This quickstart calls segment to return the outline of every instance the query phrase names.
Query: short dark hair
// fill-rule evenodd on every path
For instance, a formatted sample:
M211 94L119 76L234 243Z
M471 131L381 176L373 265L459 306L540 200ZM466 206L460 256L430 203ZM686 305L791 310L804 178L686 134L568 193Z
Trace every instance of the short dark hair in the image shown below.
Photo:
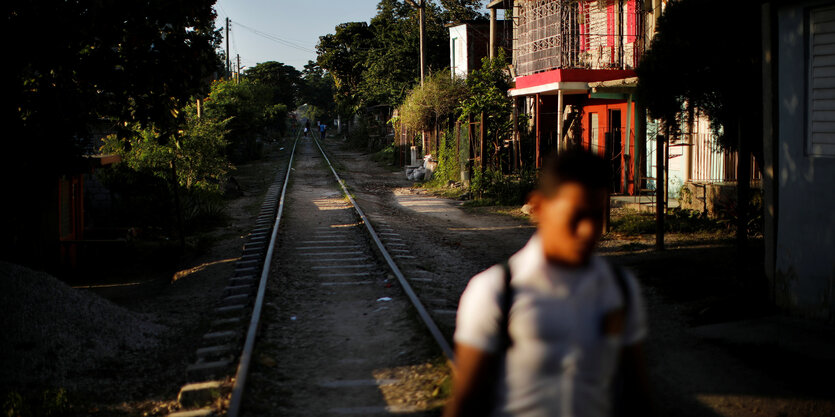
M601 157L583 149L575 148L561 151L557 154L548 156L544 161L539 180L539 190L546 195L553 195L559 187L568 182L578 183L589 189L610 189L612 179L611 172L611 166Z

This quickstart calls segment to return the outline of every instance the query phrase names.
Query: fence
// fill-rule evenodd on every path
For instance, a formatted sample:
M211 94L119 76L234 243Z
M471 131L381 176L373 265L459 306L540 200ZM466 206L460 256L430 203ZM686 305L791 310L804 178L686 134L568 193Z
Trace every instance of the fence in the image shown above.
M683 135L678 144L673 145L689 146L691 150L690 174L689 178L691 182L733 182L738 180L738 152L722 149L719 145L716 136L712 134L690 134ZM751 156L751 171L748 175L751 180L761 180L761 171L755 158Z
M638 0L531 0L518 2L514 15L515 28L514 66L518 75L526 75L557 68L589 68L594 69L617 68L627 69L636 67L644 48L643 34L643 0Z

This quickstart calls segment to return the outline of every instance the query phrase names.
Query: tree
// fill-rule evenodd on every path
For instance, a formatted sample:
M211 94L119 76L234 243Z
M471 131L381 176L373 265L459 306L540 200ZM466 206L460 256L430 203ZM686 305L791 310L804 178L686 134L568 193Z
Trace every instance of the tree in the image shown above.
M756 98L761 96L761 50L759 1L747 0L730 2L718 0L682 0L669 3L658 23L657 33L637 70L639 79L638 94L652 117L661 119L676 133L679 117L686 105L699 108L709 116L724 148L738 151L738 187L737 238L741 251L745 246L749 208L749 189L750 155L754 155L760 161L762 157L761 109ZM715 27L734 30L705 30L705 24Z
M256 65L248 69L244 72L244 76L252 82L268 88L272 90L272 95L271 100L273 104L282 104L289 108L294 108L301 103L304 86L302 75L295 67L274 61L267 61Z
M366 22L350 22L337 25L334 34L329 34L321 37L317 47L318 56L316 62L333 76L336 91L335 98L338 110L345 115L354 114L363 104L359 87L362 81L366 53L370 45L372 35Z
M336 99L341 111L353 115L360 107L375 105L400 106L408 92L419 82L419 12L402 0L381 0L377 7L377 13L368 24L361 22L344 23L336 27L335 33L321 37L317 48L319 65L333 75L336 86ZM449 65L448 31L443 24L451 20L485 19L477 10L480 4L478 0L442 0L441 6L429 0L425 8L426 64L428 69L438 71Z
M400 122L409 129L420 131L424 131L433 129L437 131L440 123L444 119L455 114L458 108L459 102L467 92L466 86L462 79L451 77L449 71L440 71L430 75L426 80L423 86L418 85L410 91L400 108Z
M257 139L267 133L265 129L271 128L281 130L285 119L287 107L273 102L273 88L245 79L240 83L229 81L217 81L213 83L211 91L204 103L204 117L208 118L217 122L230 119L226 125L227 132L225 139L228 144L227 153L233 162L239 163L257 158L259 154Z
M9 43L7 52L18 64L11 66L11 76L4 78L6 84L6 112L10 117L11 137L26 139L10 142L16 152L37 149L41 157L47 157L59 171L79 155L91 126L103 118L121 122L152 123L168 135L177 131L182 120L179 111L195 96L208 91L208 80L218 68L216 49L220 35L214 28L213 0L193 0L178 2L159 0L136 2L77 0L71 1L47 0L34 2L18 2L8 6L6 29L15 35L15 42Z
M479 0L439 0L445 10L444 16L444 20L453 22L476 21L482 21L487 20L487 16L478 10L483 6L483 2Z
M207 92L211 78L220 68L216 52L220 36L214 27L214 0L189 0L183 1L149 0L140 2L107 0L44 0L6 3L4 29L15 38L6 45L6 54L14 60L3 79L4 147L0 161L5 178L15 178L5 192L20 204L5 204L0 227L3 231L0 249L4 257L35 256L41 235L32 231L46 229L40 211L31 209L29 202L49 201L48 193L60 175L82 173L88 168L82 154L95 152L95 146L90 146L91 132L100 125L111 128L123 135L130 135L132 125L155 126L162 142L169 140L180 130L186 119L181 108Z
M310 61L304 67L302 74L304 85L302 96L305 103L320 110L321 114L313 117L324 117L326 120L332 118L335 112L334 95L334 81L332 75L327 72L314 61Z
M511 80L507 70L507 62L503 50L499 49L498 55L492 59L487 57L483 58L481 68L471 71L467 79L468 93L461 102L462 117L479 117L484 114L485 134L490 140L488 149L483 150L485 155L491 155L491 166L499 167L499 154L504 140L508 138L511 132L511 122L512 102L507 93L510 87Z

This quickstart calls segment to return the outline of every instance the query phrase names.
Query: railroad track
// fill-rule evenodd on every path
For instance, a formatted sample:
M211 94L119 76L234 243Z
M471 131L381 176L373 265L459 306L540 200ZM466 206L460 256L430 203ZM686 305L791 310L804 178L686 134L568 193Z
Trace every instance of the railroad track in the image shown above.
M410 284L431 282L416 265L418 257L410 254L403 238L380 218L370 219L358 205L317 139L296 137L287 164L269 190L257 223L218 312L232 315L215 321L230 328L212 331L203 338L208 342L196 352L197 361L189 368L189 380L198 381L182 388L180 398L182 405L193 409L171 415L180 417L210 415L225 410L227 416L254 415L370 415L421 411L438 405L437 392L421 393L418 385L436 385L446 376L438 352L452 362L452 348ZM223 401L231 390L228 406Z

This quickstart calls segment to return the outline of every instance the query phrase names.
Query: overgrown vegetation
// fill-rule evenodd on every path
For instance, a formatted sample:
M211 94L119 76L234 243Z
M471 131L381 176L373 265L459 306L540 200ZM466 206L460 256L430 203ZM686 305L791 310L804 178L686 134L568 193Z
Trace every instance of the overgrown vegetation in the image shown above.
M5 394L3 398L2 409L3 417L59 417L71 415L72 407L67 391L63 388L49 389L25 395L12 391Z
M728 222L721 219L711 219L704 213L698 211L676 208L671 208L665 218L665 231L676 233L713 232L724 230L729 231L732 227ZM652 234L656 232L655 213L641 213L629 211L611 220L610 231L617 233L632 236L647 234Z
M461 171L462 165L460 156L456 147L453 129L448 129L440 135L437 153L438 164L428 185L432 187L440 187L445 186L450 182L459 182L461 177Z
M411 90L400 107L400 122L408 128L417 131L437 130L442 120L447 119L455 114L461 101L465 98L468 92L464 81L457 77L453 78L448 70L433 73L426 79L423 86L418 86Z
M508 174L504 174L500 171L489 168L482 172L481 169L476 168L472 180L471 190L473 194L479 200L473 205L521 205L525 203L529 194L536 187L537 179L537 173L533 170L523 170L518 173Z
M507 58L500 48L498 55L493 59L483 57L481 67L469 73L466 82L468 91L459 104L461 120L465 120L469 117L476 118L485 117L481 122L485 124L485 148L482 153L493 169L500 169L500 153L504 141L510 137L512 130L511 118L512 106L511 100L507 93L510 87L510 76L507 70Z

